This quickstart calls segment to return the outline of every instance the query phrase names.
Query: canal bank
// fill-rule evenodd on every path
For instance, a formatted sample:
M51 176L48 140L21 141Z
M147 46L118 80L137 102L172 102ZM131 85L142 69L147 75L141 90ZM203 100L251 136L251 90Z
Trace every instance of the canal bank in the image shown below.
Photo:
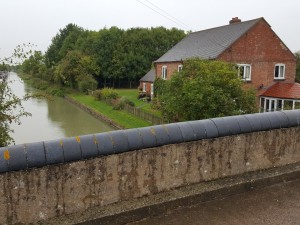
M83 110L87 113L98 119L107 123L115 129L126 129L142 127L151 126L152 123L136 116L123 110L116 110L113 106L106 103L107 102L97 100L92 96L77 92L69 89L65 90L58 86L56 86L42 79L22 74L21 76L24 81L30 86L32 85L39 90L41 86L42 91L47 93L51 95L54 94L59 93L59 96L64 96L67 101L73 105Z
M22 103L25 110L33 115L29 117L21 117L21 125L15 124L16 123L11 124L11 129L15 131L11 133L11 137L15 140L15 144L19 144L42 141L58 139L75 136L105 132L117 129L108 123L102 120L100 120L80 108L60 97L53 97L53 99L30 99ZM35 93L37 90L31 87L28 83L23 81L16 73L9 73L8 79L9 85L15 95L21 98L26 94Z
M117 129L123 129L125 128L116 122L110 119L99 112L81 103L73 98L69 96L64 96L65 100L66 100L72 104L73 104L90 114L100 120L104 121L110 125L111 126Z

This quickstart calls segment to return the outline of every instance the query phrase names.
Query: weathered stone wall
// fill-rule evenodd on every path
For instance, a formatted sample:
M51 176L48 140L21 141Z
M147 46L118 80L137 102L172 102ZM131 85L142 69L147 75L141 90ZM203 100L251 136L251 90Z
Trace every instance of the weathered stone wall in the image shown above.
M75 213L79 214L95 206L104 206L117 202L165 191L179 187L228 176L300 162L300 141L299 112L288 114L281 113L287 118L287 122L294 125L283 128L283 121L280 128L254 132L240 132L240 134L222 135L220 120L227 122L226 118L213 120L218 128L218 137L212 138L207 137L210 132L206 133L206 139L165 144L159 145L156 138L156 147L146 148L82 160L44 166L40 168L32 168L25 170L7 172L0 174L0 224L29 224L55 217ZM6 158L13 157L13 151L8 148L1 149ZM238 121L241 131L242 123L239 117L229 117ZM148 128L157 135L158 126ZM187 123L181 123L182 136L186 137L183 130ZM250 124L254 131L254 120ZM251 116L246 116L247 120L251 121ZM198 128L193 125L195 133ZM262 117L258 113L256 119ZM232 128L228 122L226 127ZM60 141L62 145L68 142ZM206 125L206 131L210 129ZM263 115L265 119L270 118ZM50 145L46 143L45 148ZM98 146L102 143L98 142Z

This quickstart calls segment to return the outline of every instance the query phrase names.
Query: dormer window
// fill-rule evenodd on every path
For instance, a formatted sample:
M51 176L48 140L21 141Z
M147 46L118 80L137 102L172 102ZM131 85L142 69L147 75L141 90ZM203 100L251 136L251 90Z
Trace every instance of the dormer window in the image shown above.
M178 66L178 72L182 71L183 67L183 65L181 64L179 65Z
M285 79L285 64L276 64L275 66L274 75L274 79Z
M238 76L243 80L247 81L251 81L251 65L249 64L238 64L237 66L238 72Z
M167 79L167 66L162 66L162 79L165 80Z

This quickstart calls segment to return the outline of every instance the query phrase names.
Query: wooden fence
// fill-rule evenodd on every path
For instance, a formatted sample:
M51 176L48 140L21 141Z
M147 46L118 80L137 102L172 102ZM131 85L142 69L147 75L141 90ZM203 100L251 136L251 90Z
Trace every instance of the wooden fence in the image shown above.
M164 122L165 121L161 118L152 114L146 112L138 108L125 104L124 110L142 119L146 120L150 122L154 125L163 124Z

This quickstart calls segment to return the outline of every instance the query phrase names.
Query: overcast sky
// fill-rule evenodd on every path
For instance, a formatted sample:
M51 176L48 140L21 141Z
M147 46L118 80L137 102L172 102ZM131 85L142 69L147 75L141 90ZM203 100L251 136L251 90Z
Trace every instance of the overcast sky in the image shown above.
M31 42L37 45L37 50L46 51L51 42L51 39L58 33L59 29L63 28L69 23L73 23L88 30L99 30L105 27L115 26L126 29L133 27L152 27L163 26L167 28L175 27L179 29L197 31L228 24L229 20L233 17L238 17L244 21L253 19L263 17L267 20L277 34L290 49L293 52L300 50L300 0L294 0L184 0L79 0L0 0L0 58L9 55L18 44Z

